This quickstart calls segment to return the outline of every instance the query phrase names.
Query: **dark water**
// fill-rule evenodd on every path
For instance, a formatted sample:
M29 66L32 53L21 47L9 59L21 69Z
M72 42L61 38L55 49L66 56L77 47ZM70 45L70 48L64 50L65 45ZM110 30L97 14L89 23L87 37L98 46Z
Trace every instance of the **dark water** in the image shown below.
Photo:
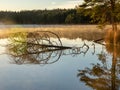
M0 90L94 90L120 90L120 61L119 48L110 46L110 45L106 46L95 43L91 41L84 40L83 42L81 38L74 39L60 38L62 42L63 46L68 46L73 48L69 49L59 50L47 51L33 54L29 53L26 54L25 51L22 51L23 50L28 47L25 46L31 46L24 44L26 45L15 44L15 42L13 42L12 46L10 46L2 47L9 43L7 39L1 39L0 42L2 45L0 48L1 55L0 56ZM20 51L25 52L22 55ZM35 48L31 50L36 50Z

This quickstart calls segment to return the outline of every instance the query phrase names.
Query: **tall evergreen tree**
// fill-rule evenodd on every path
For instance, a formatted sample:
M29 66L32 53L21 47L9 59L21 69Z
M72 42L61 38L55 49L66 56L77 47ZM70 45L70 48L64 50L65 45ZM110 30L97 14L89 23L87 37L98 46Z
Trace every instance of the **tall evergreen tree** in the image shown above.
M119 7L117 6L120 6L120 0L84 0L84 3L80 6L83 7L86 9L87 8L91 8L92 12L93 11L91 16L94 20L98 20L101 24L106 24L104 23L108 22L112 24L112 30L114 31L113 34L114 38L113 41L115 46L117 43L116 39L117 35L117 17L118 11L117 11Z

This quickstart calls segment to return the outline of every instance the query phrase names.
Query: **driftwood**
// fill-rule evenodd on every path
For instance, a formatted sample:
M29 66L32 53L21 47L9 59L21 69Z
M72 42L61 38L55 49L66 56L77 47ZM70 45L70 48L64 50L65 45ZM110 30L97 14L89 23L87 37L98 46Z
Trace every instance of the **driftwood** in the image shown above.
M96 42L103 41L105 39L103 38L99 39L93 41Z
M93 42L103 45L106 45L103 43L104 39L105 38L101 38L101 39L94 40Z

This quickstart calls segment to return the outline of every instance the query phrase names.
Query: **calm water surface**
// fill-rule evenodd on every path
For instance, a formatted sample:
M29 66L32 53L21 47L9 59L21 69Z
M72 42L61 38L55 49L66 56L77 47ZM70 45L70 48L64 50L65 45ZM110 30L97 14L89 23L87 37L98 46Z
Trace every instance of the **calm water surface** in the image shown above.
M63 46L67 46L72 47L71 49L59 50L52 51L52 53L47 52L43 52L42 55L37 54L23 55L24 56L20 55L17 56L16 54L12 55L14 53L14 49L13 51L8 50L8 46L4 47L4 46L8 44L8 40L6 39L1 39L0 42L1 46L0 47L0 54L1 52L0 59L0 81L1 87L0 85L0 90L94 90L120 90L120 56L119 52L120 48L116 47L114 49L110 48L113 46L106 46L95 43L91 41L84 40L83 42L81 38L74 39L60 38L62 42ZM18 52L20 51L15 51Z

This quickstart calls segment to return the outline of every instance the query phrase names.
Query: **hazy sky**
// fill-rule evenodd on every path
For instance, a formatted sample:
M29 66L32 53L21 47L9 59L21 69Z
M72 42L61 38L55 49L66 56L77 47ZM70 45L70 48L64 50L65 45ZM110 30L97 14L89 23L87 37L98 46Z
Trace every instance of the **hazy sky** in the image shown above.
M81 4L83 0L0 0L0 10L8 10L13 11L26 10L41 9L46 9L44 8L48 9L63 8L73 8L77 5Z

